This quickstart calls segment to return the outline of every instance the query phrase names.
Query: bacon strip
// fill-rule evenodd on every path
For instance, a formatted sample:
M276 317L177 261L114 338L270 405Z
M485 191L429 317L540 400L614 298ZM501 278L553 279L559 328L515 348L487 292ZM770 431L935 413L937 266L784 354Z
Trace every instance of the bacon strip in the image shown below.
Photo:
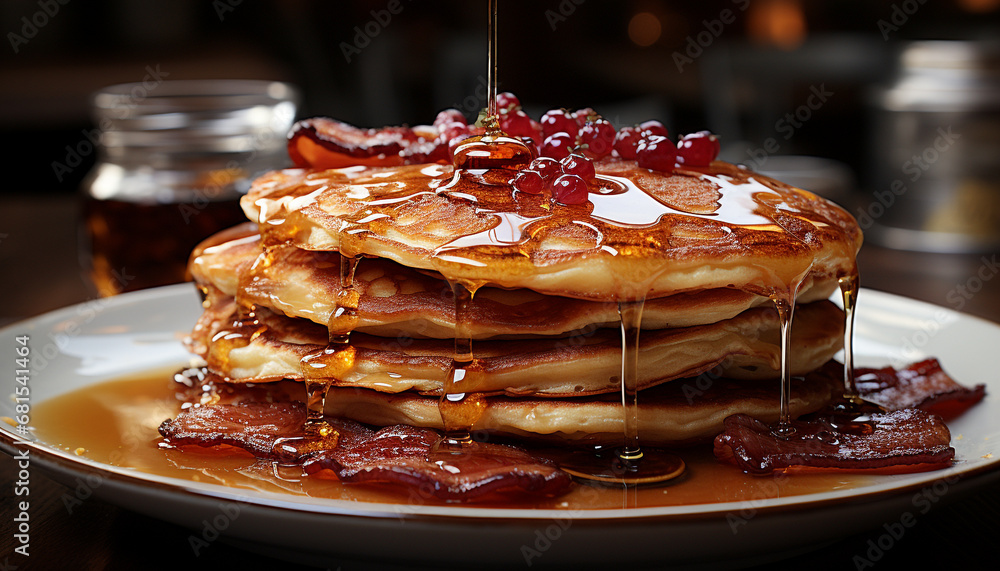
M550 461L535 457L517 448L491 443L474 443L470 452L457 455L431 450L441 437L437 431L400 425L388 427L375 431L353 421L328 418L329 424L340 433L336 447L294 458L310 474L329 468L343 481L362 483L395 483L417 488L441 499L455 501L470 501L498 495L556 496L567 491L572 478ZM284 439L296 439L304 436L305 409L301 403L238 402L189 408L160 426L160 433L170 446L213 446L225 444L241 448L261 458L288 461L274 446Z
M408 127L386 127L379 129L362 129L333 119L320 117L300 121L294 125L289 135L288 148L289 155L296 166L326 169L357 165L382 166L441 161L446 162L450 161L447 144L440 144L436 140L428 141Z
M463 501L513 493L540 496L557 496L568 490L572 478L551 461L533 456L522 450L510 446L487 443L473 443L469 452L431 451L441 436L435 430L400 425L384 428L353 445L343 445L334 450L317 455L305 465L306 473L313 473L324 468L331 468L343 482L400 483L424 490L431 490L432 495L441 499Z
M240 402L235 404L213 405L193 407L183 411L174 419L163 421L158 430L170 446L194 445L206 447L224 444L241 448L261 458L278 459L273 450L278 438L293 438L303 436L302 426L307 416L303 404L284 402L278 403Z
M714 453L718 459L735 464L745 472L753 474L769 474L775 470L796 466L828 468L871 469L901 466L931 465L942 467L950 464L956 452L950 445L950 431L939 417L919 409L907 409L871 415L870 420L865 422L853 422L838 426L825 421L791 421L796 433L785 438L777 436L772 428L747 415L739 414L728 417L724 422L724 432L715 438Z
M899 370L889 367L878 369L856 368L855 373L855 381L858 392L865 399L876 403L888 410L899 410L909 408L919 408L940 413L947 412L949 417L959 414L980 401L985 395L985 384L979 384L972 388L968 388L958 383L944 371L937 359L931 358L908 366Z

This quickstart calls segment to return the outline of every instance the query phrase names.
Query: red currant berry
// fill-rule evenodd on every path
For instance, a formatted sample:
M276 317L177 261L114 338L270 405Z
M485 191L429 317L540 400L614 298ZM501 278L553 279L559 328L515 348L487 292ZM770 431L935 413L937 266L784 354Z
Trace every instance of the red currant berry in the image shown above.
M521 108L516 110L499 113L499 121L501 129L509 135L521 137L536 137L537 134L533 128L531 119Z
M668 132L664 125L660 122L655 120L650 120L640 124L639 129L646 135L659 135L657 136L669 137Z
M639 124L639 131L641 131L643 135L658 135L662 137L667 137L671 136L667 132L667 128L662 125L664 124L657 121L644 121Z
M583 152L587 157L599 159L604 157L611 153L617 133L611 123L603 119L597 119L596 121L588 122L581 128L578 134L578 138L581 145L586 145Z
M467 137L471 135L471 130L467 124L458 122L451 122L439 126L439 138L445 142L449 142L453 139L459 137Z
M559 133L549 136L545 139L539 152L540 156L553 158L559 160L569 155L570 149L575 143L574 138L566 133Z
M523 170L514 177L511 182L513 188L520 192L531 194L540 194L546 189L546 183L541 175L537 172L530 170Z
M545 113L540 120L544 137L549 137L558 133L566 133L575 136L579 128L574 118L569 113L562 109L554 109Z
M542 178L546 184L550 183L556 178L564 173L563 166L558 160L547 157L540 157L533 160L527 169L538 173Z
M629 160L636 160L636 150L638 143L642 140L643 136L641 129L633 126L628 126L622 128L616 135L613 144L613 148L621 158Z
M531 151L531 155L533 159L538 158L538 145L535 141L534 135L531 137L519 137L522 143Z
M677 163L688 166L708 166L718 155L720 148L718 138L714 135L707 131L702 131L696 133L685 135L679 142L677 146Z
M496 95L496 107L498 112L502 112L508 110L521 107L521 104L518 98L511 92L503 92Z
M440 130L441 126L447 124L457 122L467 126L467 119L461 112L456 109L447 109L438 113L432 125L436 127Z
M553 198L558 202L566 205L585 204L588 200L588 189L586 181L579 176L568 174L564 174L556 179L553 185Z
M651 135L641 140L637 148L637 159L639 167L666 172L672 172L677 159L677 146L665 136Z
M588 182L592 181L596 179L596 171L593 162L588 158L582 155L576 153L572 153L560 161L561 166L564 173L578 176Z
M573 116L579 127L583 127L588 122L595 121L600 117L593 108L587 107L588 108L579 109L574 112Z

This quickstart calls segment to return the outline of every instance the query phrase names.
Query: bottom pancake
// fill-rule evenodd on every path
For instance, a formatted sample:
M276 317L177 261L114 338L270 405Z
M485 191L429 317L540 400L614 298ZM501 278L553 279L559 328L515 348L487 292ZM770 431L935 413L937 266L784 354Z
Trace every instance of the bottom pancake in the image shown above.
M697 378L681 379L644 390L639 393L639 433L643 444L671 446L709 440L722 431L724 418L737 413L747 414L765 423L777 422L779 413L779 381L720 379L707 374ZM503 436L576 445L620 445L623 441L623 411L620 396L608 395L568 399L485 397L486 407L473 429ZM326 401L326 414L377 426L401 424L443 430L442 421L438 406L438 398L421 396L414 393L386 394L365 388L331 388ZM816 371L793 381L790 402L790 413L793 418L819 410L830 402L841 388L841 365L831 361Z

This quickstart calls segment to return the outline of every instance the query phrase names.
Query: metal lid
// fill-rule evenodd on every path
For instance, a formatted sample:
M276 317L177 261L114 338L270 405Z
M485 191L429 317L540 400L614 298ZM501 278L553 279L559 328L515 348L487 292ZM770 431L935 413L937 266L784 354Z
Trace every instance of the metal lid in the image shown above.
M262 80L172 80L157 82L118 84L103 89L92 96L94 119L102 133L101 141L105 149L132 148L168 150L172 148L183 148L187 151L223 152L268 151L270 147L283 145L285 135L292 124L299 97L297 89L286 83Z
M894 111L924 111L955 112L1000 109L1000 41L923 41L908 43L901 51L894 83L879 93L877 100L881 107Z

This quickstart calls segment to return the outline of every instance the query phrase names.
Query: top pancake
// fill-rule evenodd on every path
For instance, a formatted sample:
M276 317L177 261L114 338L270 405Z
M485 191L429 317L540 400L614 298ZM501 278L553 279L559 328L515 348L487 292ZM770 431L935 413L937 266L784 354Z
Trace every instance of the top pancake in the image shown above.
M388 258L405 266L438 271L448 279L476 287L487 284L507 288L527 288L546 294L605 301L632 300L694 290L728 287L768 294L784 291L806 274L820 280L851 273L862 236L854 219L842 209L820 197L717 160L711 167L668 174L640 168L632 161L606 160L596 163L599 184L592 186L588 204L568 206L551 201L549 194L530 195L513 191L508 182L511 171L457 171L446 165L417 165L381 168L361 167L315 171L293 169L270 173L258 179L241 202L246 215L260 225L265 244L291 244L304 249Z

